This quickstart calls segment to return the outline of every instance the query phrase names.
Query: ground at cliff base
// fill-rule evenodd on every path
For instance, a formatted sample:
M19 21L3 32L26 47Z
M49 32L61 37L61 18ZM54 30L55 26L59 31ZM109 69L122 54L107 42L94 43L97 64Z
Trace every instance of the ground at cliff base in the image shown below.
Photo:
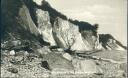
M126 71L127 65L126 61L126 52L118 51L103 51L89 55L85 55L85 54L82 56L91 56L89 57L82 57L75 55L71 55L67 53L58 51L48 52L46 52L50 50L45 50L45 53L40 56L39 54L24 52L25 51L15 52L15 55L11 55L10 53L11 51L2 52L1 63L1 77L9 77L28 78L33 78L31 77L37 78L41 77L50 78L64 77L73 78L84 78L82 77L89 78L89 77L96 78L109 78L107 77L116 78L125 78L127 70ZM45 49L41 49L43 53ZM70 58L70 59L67 58L71 57ZM116 56L117 58L117 59L115 58ZM113 60L115 61L110 61Z

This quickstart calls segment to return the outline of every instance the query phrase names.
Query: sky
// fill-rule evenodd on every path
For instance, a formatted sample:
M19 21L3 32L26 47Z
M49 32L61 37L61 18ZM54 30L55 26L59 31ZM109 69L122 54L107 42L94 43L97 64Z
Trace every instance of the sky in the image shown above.
M101 34L112 34L114 37L115 38L125 45L127 45L127 0L47 0L53 8L54 8L60 12L64 14L68 17L74 19L81 20L79 21L84 21L88 22L92 24L98 23L99 24L99 28L98 32Z

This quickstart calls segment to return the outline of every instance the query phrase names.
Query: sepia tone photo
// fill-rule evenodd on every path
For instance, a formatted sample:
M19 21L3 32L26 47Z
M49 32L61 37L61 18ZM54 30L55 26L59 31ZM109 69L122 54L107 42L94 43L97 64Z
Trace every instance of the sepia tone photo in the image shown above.
M1 0L1 42L1 58L0 62L1 74L0 78L127 78L127 0Z

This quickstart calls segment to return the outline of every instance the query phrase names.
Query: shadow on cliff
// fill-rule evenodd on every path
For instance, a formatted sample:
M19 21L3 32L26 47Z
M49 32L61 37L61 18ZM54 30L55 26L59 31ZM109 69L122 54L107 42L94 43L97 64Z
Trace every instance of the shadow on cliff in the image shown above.
M24 29L24 26L28 24L26 24L22 23L22 19L20 19L21 17L19 16L19 12L22 7L23 9L23 6L27 6L25 4L27 0L17 0L19 1L15 0L2 0L1 3L1 9L2 7L1 14L1 40L3 41L4 39L4 41L8 40L6 41L11 40L19 39L23 40L21 39L28 40L38 42L40 42L41 45L48 45L50 44L46 42L42 39L41 35L37 35L37 36L31 33L30 32L30 31ZM28 16L26 16L22 18L24 18L24 19ZM35 20L33 16L32 18ZM33 7L29 8L32 9L32 8ZM25 8L24 10L26 10ZM32 11L31 13L33 13Z
M123 45L122 44L122 43L116 40L112 35L108 34L99 34L99 40L101 44L102 42L102 46L106 49L108 48L105 46L109 45L106 43L109 42L109 39L115 40L115 43L125 49L127 49L127 47ZM114 44L113 43L113 45L114 45Z

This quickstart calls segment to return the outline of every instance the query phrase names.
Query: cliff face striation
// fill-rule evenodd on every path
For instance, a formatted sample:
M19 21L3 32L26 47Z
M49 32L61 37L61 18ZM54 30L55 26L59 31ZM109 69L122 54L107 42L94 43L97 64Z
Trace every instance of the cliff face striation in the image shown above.
M127 47L122 45L120 42L115 39L112 35L108 34L99 34L99 39L100 43L102 43L103 48L109 50L123 50L127 49Z
M1 43L1 61L0 59L1 67L1 77L28 78L58 78L62 77L67 78L67 77L72 78L77 78L81 77L88 78L125 78L127 75L127 61L126 63L127 58L127 54L126 49L128 49L124 46L111 35L109 34L98 34L97 29L98 31L98 24L91 25L91 24L87 22L69 19L64 15L52 8L48 2L44 0L3 0L1 1L2 7L2 15L1 38L2 36Z
M44 0L40 1L36 0L32 1L33 0L18 0L20 1L14 0L9 1L7 0L2 0L2 29L4 33L3 32L2 38L3 40L12 39L19 39L24 40L24 39L37 42L38 44L43 45L57 46L64 49L78 50L83 51L99 50L103 49L122 50L126 49L123 45L116 40L117 39L110 38L106 35L99 35L97 32L97 27L86 22L69 19L64 15L52 8L49 3Z

